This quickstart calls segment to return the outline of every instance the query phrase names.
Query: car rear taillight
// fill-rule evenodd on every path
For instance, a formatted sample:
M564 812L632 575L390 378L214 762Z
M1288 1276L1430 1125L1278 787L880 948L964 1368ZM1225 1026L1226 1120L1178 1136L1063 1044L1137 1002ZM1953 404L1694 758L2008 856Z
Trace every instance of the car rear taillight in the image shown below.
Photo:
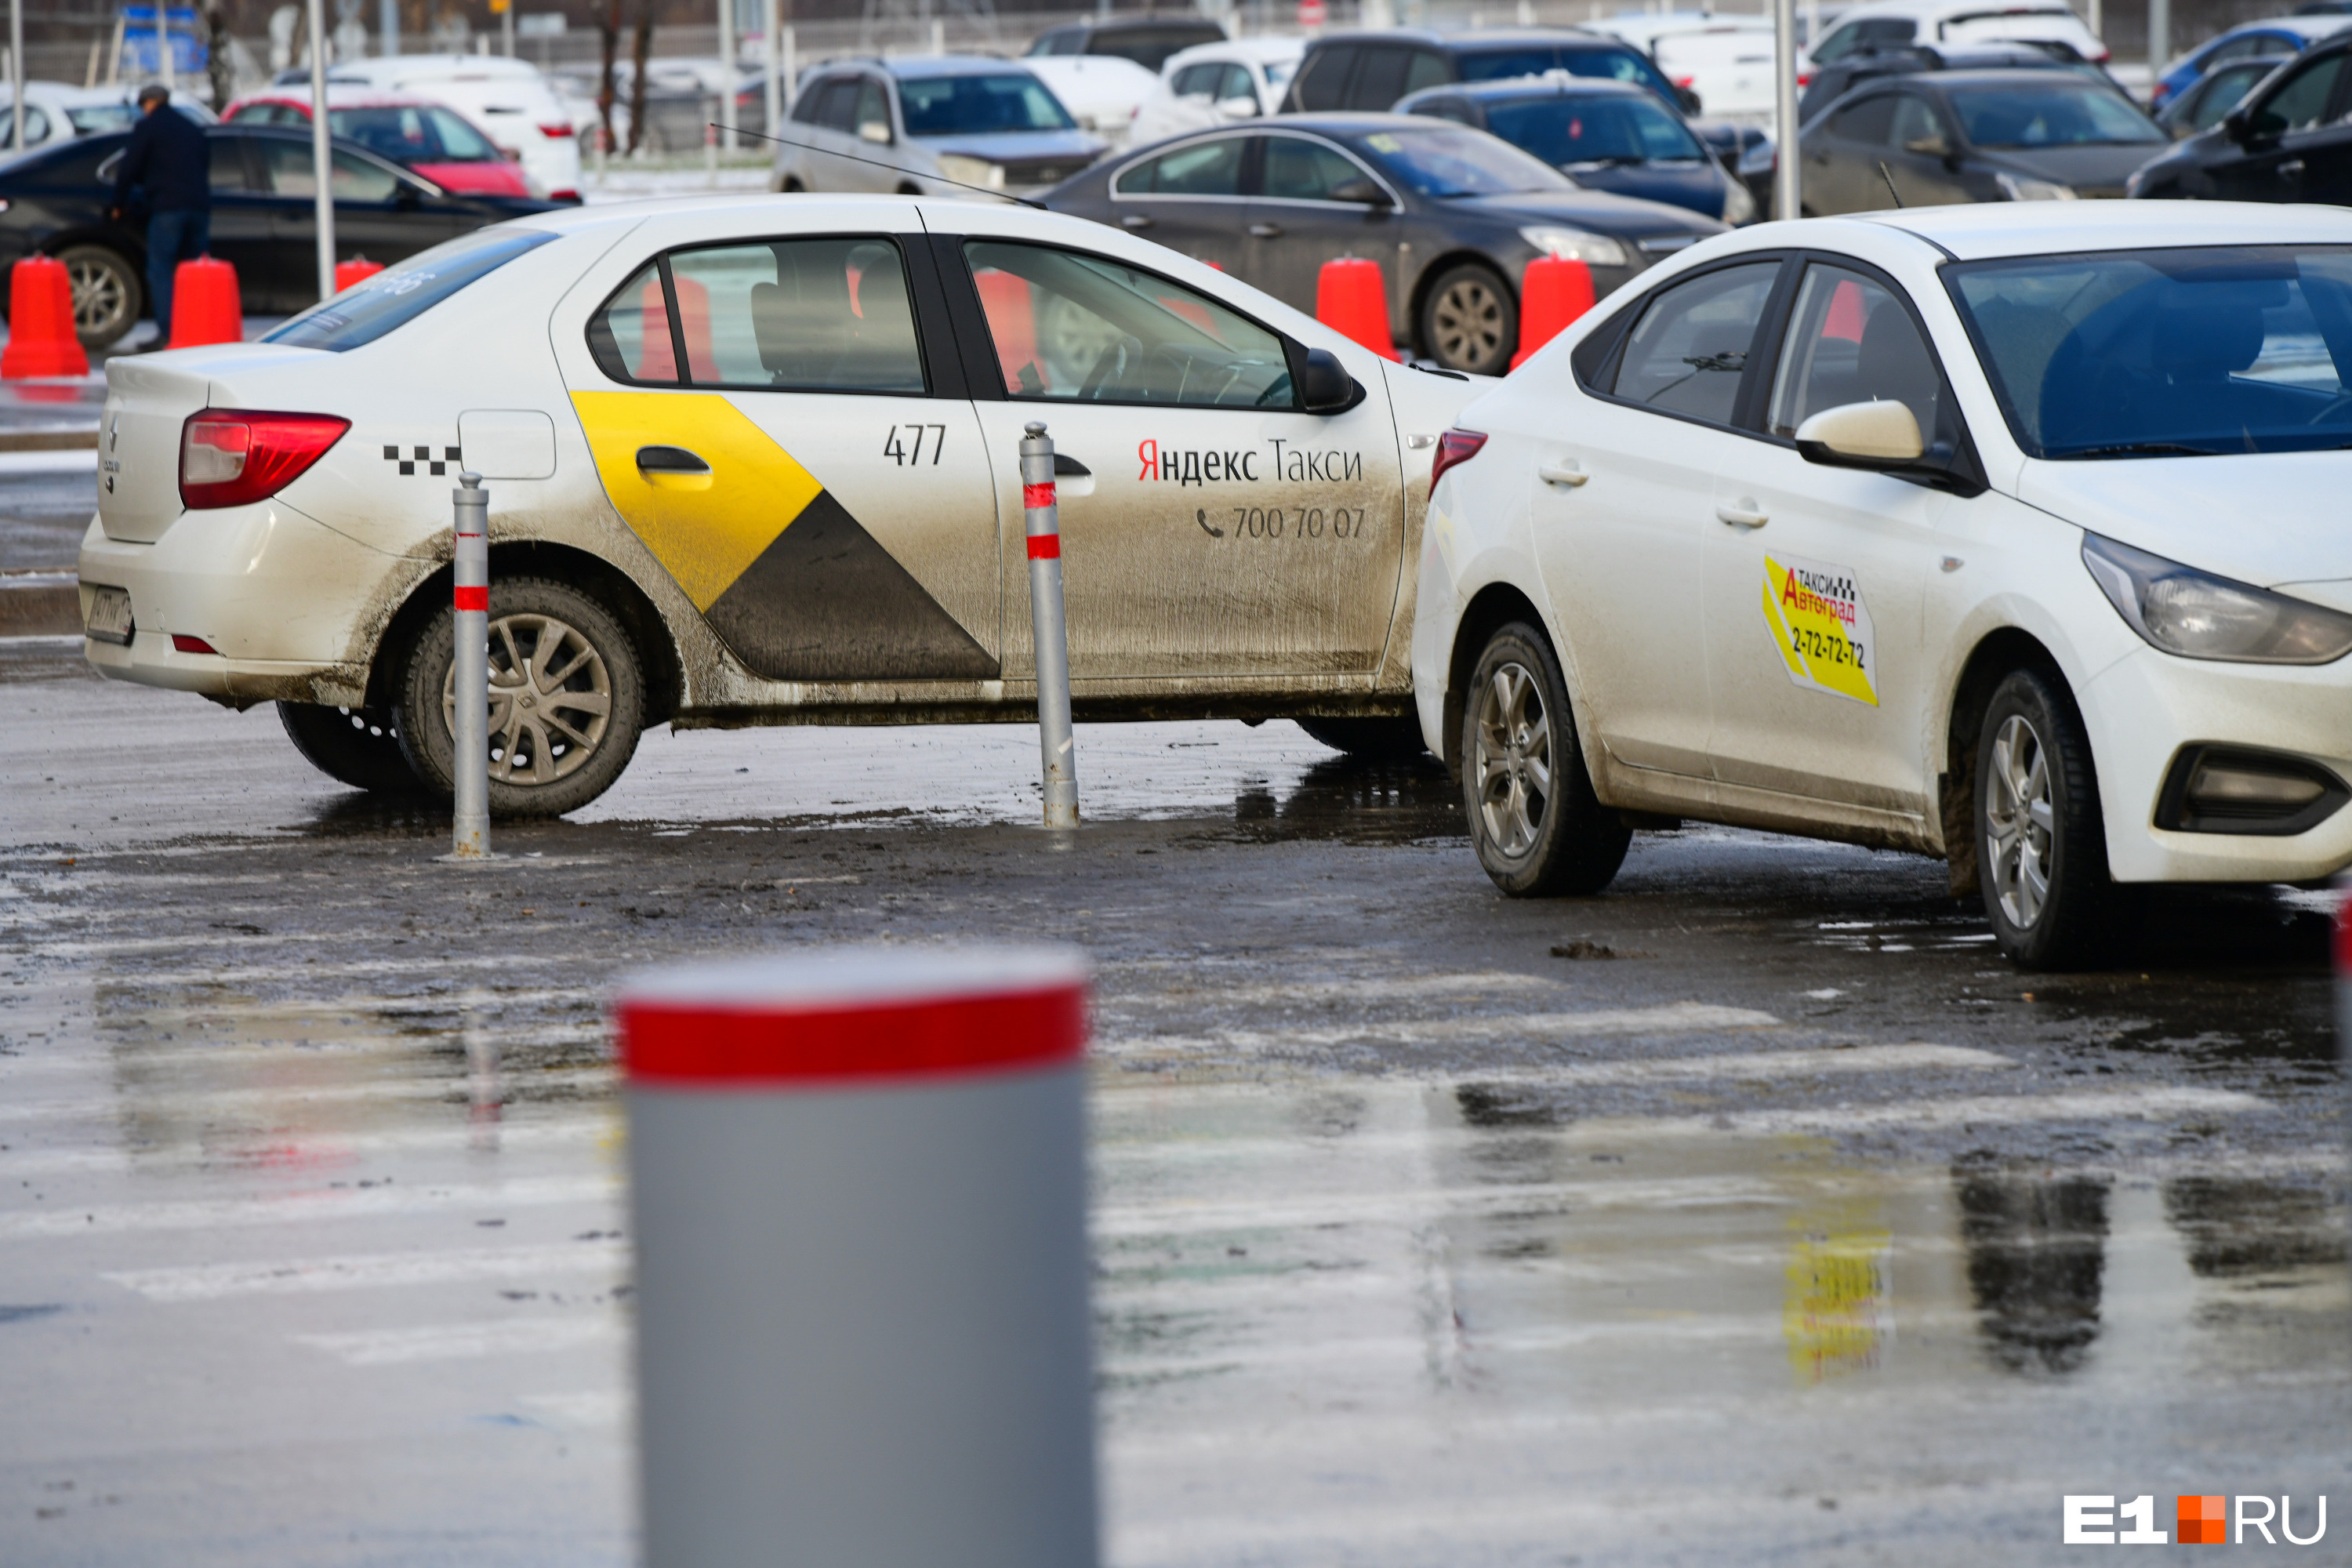
M278 493L328 451L350 426L350 420L327 415L207 409L190 416L184 424L180 457L179 487L184 505L190 510L207 510L248 503Z
M1489 438L1486 434L1457 428L1448 429L1439 437L1432 466L1431 483L1433 494L1437 482L1448 469L1475 457Z
M551 139L573 136L575 129L569 121L559 123L542 123L538 126L539 131L545 136Z

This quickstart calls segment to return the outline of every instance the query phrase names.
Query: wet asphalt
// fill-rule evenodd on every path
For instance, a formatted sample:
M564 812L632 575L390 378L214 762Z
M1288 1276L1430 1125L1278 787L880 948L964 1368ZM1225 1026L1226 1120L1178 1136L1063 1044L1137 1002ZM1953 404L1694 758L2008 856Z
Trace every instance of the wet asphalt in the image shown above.
M493 868L444 866L445 815L358 796L309 772L272 715L97 681L68 641L0 643L0 1563L602 1563L632 1560L628 1253L604 1006L618 974L662 961L823 943L1071 941L1096 964L1093 1224L1108 1560L1120 1564L2057 1563L2063 1493L2175 1494L2286 1494L2300 1534L2317 1495L2352 1503L2352 1299L2344 1268L2345 1101L2332 1028L2326 895L2273 888L2141 899L2112 966L2087 974L2020 975L1926 860L1705 826L1639 836L1616 886L1598 900L1508 902L1476 870L1441 768L1350 764L1283 722L1081 728L1082 832L1037 830L1033 728L652 733L619 788L573 820L499 829ZM8 565L43 569L40 486L0 475ZM2309 1561L2347 1561L2338 1519Z

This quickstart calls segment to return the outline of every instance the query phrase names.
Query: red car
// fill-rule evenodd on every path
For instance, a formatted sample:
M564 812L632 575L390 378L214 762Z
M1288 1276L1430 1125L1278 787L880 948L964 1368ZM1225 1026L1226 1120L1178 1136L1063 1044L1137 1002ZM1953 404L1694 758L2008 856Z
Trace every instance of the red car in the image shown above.
M449 192L527 197L532 195L520 163L456 110L429 100L404 95L330 91L329 123L333 135L357 143L411 170ZM275 124L307 128L311 121L309 95L265 94L237 100L222 118L227 122Z

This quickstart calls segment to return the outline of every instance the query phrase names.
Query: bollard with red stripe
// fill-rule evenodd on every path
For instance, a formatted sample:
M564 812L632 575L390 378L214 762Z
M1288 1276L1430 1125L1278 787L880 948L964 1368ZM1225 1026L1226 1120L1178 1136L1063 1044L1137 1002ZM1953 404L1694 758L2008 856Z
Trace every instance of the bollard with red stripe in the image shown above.
M478 473L462 471L459 487L453 491L453 742L454 809L452 860L473 861L490 858L488 804L488 736L487 494Z
M1090 1568L1098 1561L1084 1153L1085 960L1067 949L923 950L833 949L682 967L626 981L614 1008L632 1179L644 1549L648 1568L789 1563L799 1568L866 1568L884 1563L984 1568Z
M1044 823L1049 828L1076 828L1079 823L1056 491L1055 450L1043 422L1030 422L1019 447L1026 527L1044 789Z

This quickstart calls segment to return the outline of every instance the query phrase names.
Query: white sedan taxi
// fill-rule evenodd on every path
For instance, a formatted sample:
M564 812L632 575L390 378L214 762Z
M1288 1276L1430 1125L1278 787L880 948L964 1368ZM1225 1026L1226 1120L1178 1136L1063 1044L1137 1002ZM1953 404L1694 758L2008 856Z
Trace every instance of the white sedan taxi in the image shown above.
M1342 750L1419 749L1405 655L1418 537L1434 440L1479 384L1390 363L1241 282L1114 228L1003 204L903 198L709 198L549 214L454 239L284 324L261 342L111 361L101 432L100 506L79 560L89 658L102 674L245 706L276 700L296 747L330 775L364 789L451 788L451 493L464 469L483 475L490 500L491 808L508 816L562 813L596 797L624 769L644 727L1033 720L1035 701L1018 447L1025 423L1043 420L1056 444L1074 701L1079 718L1292 717Z
M2342 517L2352 468L2352 212L2313 206L2119 203L1943 207L1762 226L1704 244L1598 310L1472 406L1441 443L1422 560L1412 660L1424 736L1460 769L1476 854L1508 894L1595 893L1613 878L1633 826L1697 817L1947 858L1956 895L1979 891L2002 951L2025 965L2065 965L2099 950L2117 883L2316 880L2352 862L2352 534Z

